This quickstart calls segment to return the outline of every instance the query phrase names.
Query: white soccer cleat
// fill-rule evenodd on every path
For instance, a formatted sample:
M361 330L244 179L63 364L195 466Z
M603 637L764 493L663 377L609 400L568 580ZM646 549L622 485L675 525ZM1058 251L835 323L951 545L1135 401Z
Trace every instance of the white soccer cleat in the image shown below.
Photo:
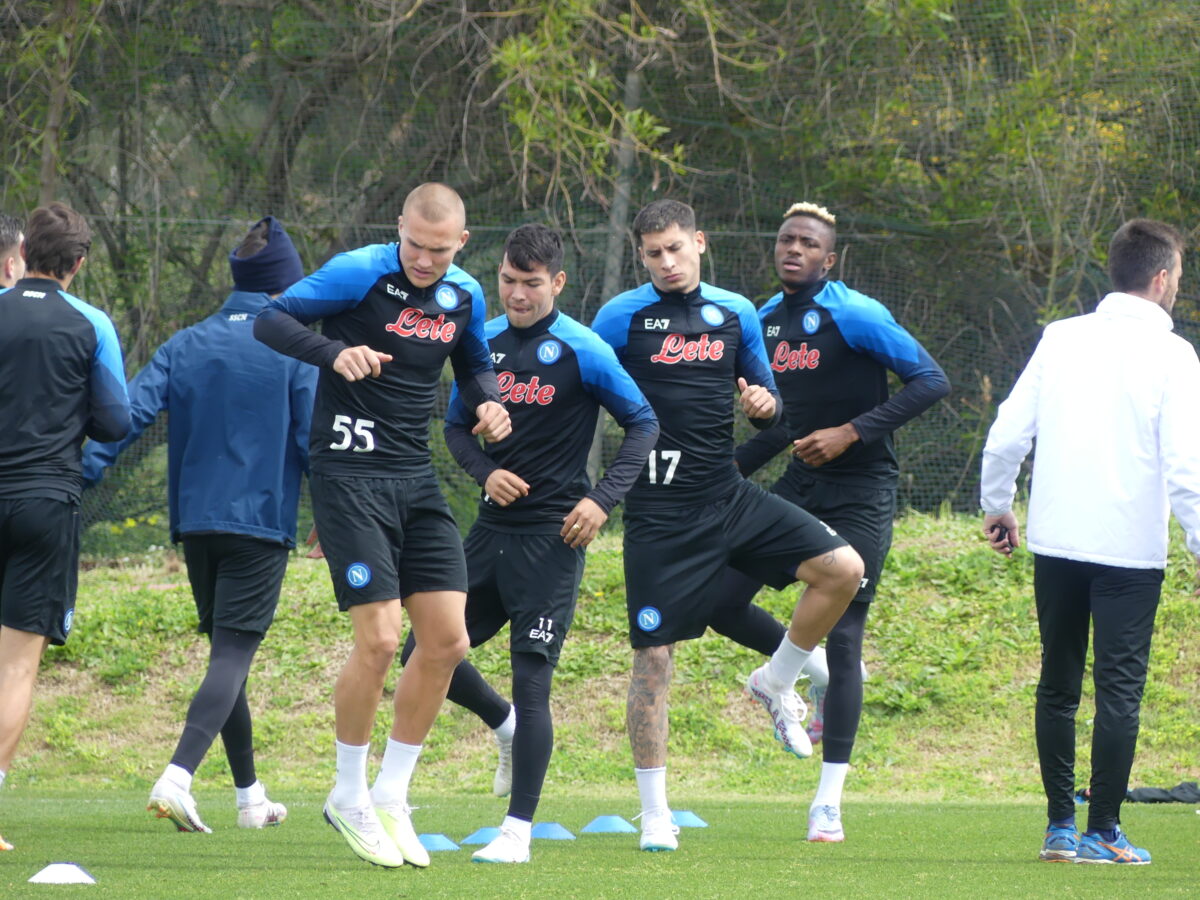
M812 744L803 726L803 721L808 709L792 687L781 689L774 686L769 677L766 663L751 673L746 683L745 693L764 707L772 718L775 737L787 751L800 758L809 758L812 754Z
M370 806L339 809L328 798L322 811L326 821L343 836L352 851L362 859L374 865L391 868L398 868L404 865L404 856L383 827L374 809Z
M511 793L513 773L513 762L512 758L513 746L513 739L511 735L507 740L495 735L498 749L498 761L493 783L493 794L497 797L503 798Z
M5 841L2 835L0 835L0 851L10 851L14 849L14 845Z
M656 852L673 851L678 848L678 841L679 827L673 823L670 810L659 809L646 811L641 814L641 826L640 847L642 851Z
M427 867L430 863L429 853L420 840L411 822L411 808L405 804L384 804L375 806L375 812L384 830L399 850L405 862L416 867Z
M165 779L160 778L152 788L146 810L153 812L156 818L168 818L180 832L211 833L211 829L205 825L199 817L195 802L190 793Z
M807 839L810 842L843 842L845 837L841 821L840 810L837 806L823 804L809 810Z
M485 847L475 852L471 858L473 862L486 863L526 863L530 861L530 844L510 829L502 827L500 834Z
M265 799L260 803L238 808L237 826L243 828L260 829L281 824L287 818L287 808L282 804Z

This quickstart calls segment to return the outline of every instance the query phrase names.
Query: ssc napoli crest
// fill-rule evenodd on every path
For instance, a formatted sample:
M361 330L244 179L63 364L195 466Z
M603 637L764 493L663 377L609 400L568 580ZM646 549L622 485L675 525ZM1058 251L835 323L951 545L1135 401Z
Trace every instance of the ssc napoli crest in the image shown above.
M810 310L803 315L802 323L802 327L806 334L810 335L816 333L820 325L820 316L818 312L814 310Z
M701 307L700 314L703 320L711 326L715 327L721 325L724 321L724 315L721 309L714 304L709 303Z
M73 608L66 611L63 621L63 628L64 634L69 634L73 624L74 610Z
M457 292L450 285L442 285L435 291L435 300L440 307L447 310L454 310L459 304L459 300Z
M556 340L547 340L540 344L536 352L540 362L547 365L553 364L561 357L561 346Z
M647 606L639 610L637 614L636 619L639 628L645 632L652 632L658 629L662 623L662 616L659 610L655 607Z
M358 589L366 587L372 581L372 573L370 569L366 564L360 562L356 562L349 565L346 570L345 575L346 582L353 588Z

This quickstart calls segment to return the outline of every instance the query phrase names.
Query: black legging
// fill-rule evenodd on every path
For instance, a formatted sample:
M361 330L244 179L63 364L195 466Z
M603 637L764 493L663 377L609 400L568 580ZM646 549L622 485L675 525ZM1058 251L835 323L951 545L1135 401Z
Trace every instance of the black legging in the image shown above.
M863 705L863 686L861 664L865 625L870 606L869 603L855 601L851 603L828 635L825 642L829 679L825 701L823 745L823 761L831 763L849 763L861 717Z
M252 721L245 690L248 672L264 635L254 632L241 631L215 626L212 634L208 670L189 707L183 731L171 762L194 774L219 732L221 734L236 788L250 787L256 780L253 746Z

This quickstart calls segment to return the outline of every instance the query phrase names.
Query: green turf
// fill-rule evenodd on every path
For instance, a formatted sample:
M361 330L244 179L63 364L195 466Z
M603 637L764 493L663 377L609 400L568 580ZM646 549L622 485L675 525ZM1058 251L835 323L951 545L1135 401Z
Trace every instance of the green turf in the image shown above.
M1188 805L1126 807L1126 825L1137 842L1150 848L1156 861L1149 867L1088 866L1040 863L1035 859L1041 836L1041 808L1027 804L850 803L845 811L849 840L843 845L810 845L804 841L804 807L771 799L679 795L676 808L689 808L711 824L706 829L684 829L679 852L654 854L638 852L636 835L579 835L577 841L534 841L532 863L522 866L472 865L468 849L434 854L430 869L383 870L359 862L320 817L321 795L281 796L292 812L284 826L259 832L237 830L228 794L200 791L197 802L214 830L212 835L179 834L142 811L144 794L111 790L73 799L6 792L2 809L7 835L19 847L0 856L0 897L64 896L141 898L408 897L564 897L613 898L662 897L1123 897L1196 896L1200 821ZM432 795L414 817L419 831L444 832L457 842L479 826L498 824L504 804L487 796ZM607 797L546 797L538 821L558 821L574 833L598 814L633 814L636 801L629 791ZM83 864L98 880L94 887L28 885L27 879L52 860Z

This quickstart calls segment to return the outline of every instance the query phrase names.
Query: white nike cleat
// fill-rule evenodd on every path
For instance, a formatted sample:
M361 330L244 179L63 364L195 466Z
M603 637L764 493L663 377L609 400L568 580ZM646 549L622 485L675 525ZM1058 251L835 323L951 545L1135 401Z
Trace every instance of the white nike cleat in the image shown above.
M282 804L274 802L265 798L263 802L239 808L238 813L237 826L243 828L260 829L281 824L287 818L287 808Z
M792 687L781 689L773 685L765 664L751 673L746 683L745 693L764 707L772 718L775 737L787 751L800 758L806 758L812 756L812 744L802 724L808 709Z
M152 788L146 810L153 812L156 818L168 818L180 832L211 833L211 829L203 823L198 814L195 802L190 793L167 780L160 778Z
M679 828L672 820L670 809L657 809L643 812L640 816L641 823L640 850L645 851L655 852L672 851L678 849L678 840Z
M498 749L498 761L493 784L493 794L497 797L506 797L511 793L513 770L512 765L513 739L511 735L507 740L497 735L495 737Z
M374 865L391 868L398 868L404 865L405 859L399 848L384 829L371 805L340 810L327 799L323 811L325 820L341 834L354 853L364 860Z
M488 863L526 863L530 861L530 844L510 829L502 827L500 834L485 847L475 852L471 858L473 862Z
M416 867L427 867L430 863L429 854L416 833L411 820L411 808L405 804L376 804L375 812L384 830L402 854L404 861Z
M825 804L811 808L809 813L807 838L808 842L844 842L844 836L839 807Z

